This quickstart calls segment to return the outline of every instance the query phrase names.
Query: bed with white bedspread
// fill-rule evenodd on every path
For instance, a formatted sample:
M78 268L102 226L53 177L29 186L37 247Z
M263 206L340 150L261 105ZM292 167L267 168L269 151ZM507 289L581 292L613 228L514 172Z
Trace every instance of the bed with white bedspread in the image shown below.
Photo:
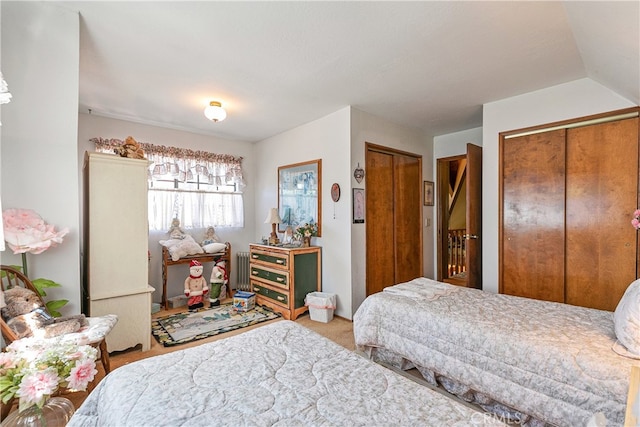
M373 360L387 362L403 369L416 367L429 383L438 383L466 400L482 404L489 410L507 413L533 425L547 423L562 426L585 426L594 413L603 412L610 426L623 425L631 366L640 361L617 354L611 348L617 344L612 312L511 296L455 286L420 277L409 282L389 287L367 298L354 315L354 331L356 346Z
M293 322L282 320L229 338L187 349L138 361L114 370L100 382L73 416L68 426L243 426L418 426L473 426L502 425L497 420L377 364Z

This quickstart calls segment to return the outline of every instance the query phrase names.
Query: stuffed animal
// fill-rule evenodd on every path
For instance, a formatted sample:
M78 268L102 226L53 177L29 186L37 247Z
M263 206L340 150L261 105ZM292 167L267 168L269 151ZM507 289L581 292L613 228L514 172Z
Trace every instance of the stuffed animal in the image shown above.
M84 315L78 315L54 318L47 312L40 299L34 292L29 289L19 287L15 287L4 291L6 307L2 308L1 314L6 323L16 334L20 338L30 337L43 338L50 338L69 333L76 332L88 323L87 322Z
M144 159L144 152L137 141L132 137L128 136L122 146L114 148L114 152L122 157L137 159Z
M210 282L211 286L210 303L211 306L216 306L220 304L220 300L227 294L228 274L226 268L226 262L222 260L221 261L217 261L213 268L211 277Z
M224 262L220 262L222 263L218 263L213 267L210 282L211 288L211 292L209 297L210 307L219 306L220 304L220 298L222 294L222 288L225 284L226 271L224 268Z
M203 266L198 260L192 260L190 264L190 274L185 281L184 288L184 292L188 299L187 303L189 311L194 311L204 306L204 296L208 293L209 289L203 276Z

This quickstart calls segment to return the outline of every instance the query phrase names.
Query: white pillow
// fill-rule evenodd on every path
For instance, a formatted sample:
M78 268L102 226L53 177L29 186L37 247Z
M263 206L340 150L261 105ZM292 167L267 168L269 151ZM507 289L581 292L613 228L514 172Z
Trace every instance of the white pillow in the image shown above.
M226 245L223 243L209 243L211 244L204 245L203 248L206 253L215 253L224 251L226 249Z
M194 240L192 236L186 235L185 239L172 239L161 241L160 240L160 244L167 247L173 261L177 261L181 258L190 255L202 254L204 251L200 245Z
M613 316L615 331L618 342L625 349L621 349L619 345L614 345L614 351L624 356L635 358L640 358L640 279L631 283L628 287L616 308Z

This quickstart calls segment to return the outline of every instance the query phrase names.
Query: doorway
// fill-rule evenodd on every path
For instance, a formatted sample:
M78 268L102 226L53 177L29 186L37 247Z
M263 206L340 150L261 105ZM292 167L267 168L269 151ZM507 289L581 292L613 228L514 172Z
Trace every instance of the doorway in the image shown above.
M481 229L482 223L481 213L482 209L481 201L482 175L482 148L472 144L467 144L467 154L444 158L437 160L437 189L438 194L437 211L438 215L437 280L456 285L481 289L482 285Z
M366 232L366 296L382 291L385 287L408 281L423 275L423 249L422 245L423 233L421 225L422 211L421 187L422 173L422 156L404 152L366 142L365 149L365 161L367 177L365 218Z

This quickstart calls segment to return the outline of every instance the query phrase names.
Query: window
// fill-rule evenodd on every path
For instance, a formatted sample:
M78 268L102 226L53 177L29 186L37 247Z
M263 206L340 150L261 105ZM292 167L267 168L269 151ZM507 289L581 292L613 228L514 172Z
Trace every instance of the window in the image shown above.
M209 226L222 227L244 227L244 213L242 189L244 185L241 166L242 158L229 155L223 155L198 151L140 143L150 164L148 176L149 189L148 194L149 230L169 230L173 218L178 218L183 228L205 228ZM96 144L96 151L113 153L113 149L122 145L123 140L95 138L90 140Z

